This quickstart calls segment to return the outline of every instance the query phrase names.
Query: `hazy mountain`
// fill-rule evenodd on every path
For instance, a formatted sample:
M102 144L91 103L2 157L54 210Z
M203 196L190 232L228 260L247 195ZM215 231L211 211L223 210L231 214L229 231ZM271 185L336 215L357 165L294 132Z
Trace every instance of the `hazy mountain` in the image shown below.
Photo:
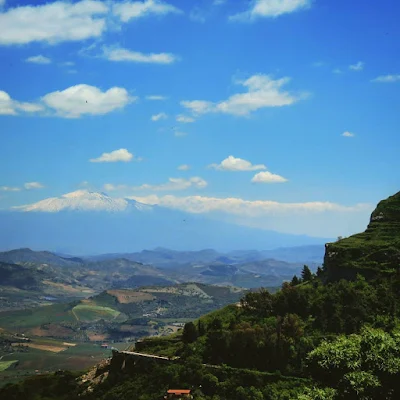
M321 264L324 256L325 245L313 245L311 246L303 246L273 249L260 251L256 250L250 250L234 251L226 253L218 252L212 249L206 249L198 251L179 251L162 248L156 248L152 250L144 250L140 252L118 254L118 253L105 254L89 257L83 257L92 260L106 260L118 258L123 258L134 261L153 265L162 268L167 268L174 267L178 265L189 265L219 262L225 264L236 264L269 260L270 262L308 264Z
M26 263L32 263L49 264L59 266L74 266L83 263L83 259L76 257L72 257L68 258L59 256L47 251L34 251L28 248L21 248L0 253L0 262L13 263L19 264Z
M261 250L273 248L326 243L327 239L281 233L236 225L225 222L211 220L200 214L190 214L157 206L148 206L132 200L111 198L105 194L81 190L55 198L46 199L34 204L19 207L12 210L0 212L0 223L3 229L0 230L0 250L7 250L12 248L27 247L34 249L46 249L57 252L81 255L115 252L122 253L157 247L172 248L179 250L199 250L212 247L218 251L228 251L246 248L252 248Z

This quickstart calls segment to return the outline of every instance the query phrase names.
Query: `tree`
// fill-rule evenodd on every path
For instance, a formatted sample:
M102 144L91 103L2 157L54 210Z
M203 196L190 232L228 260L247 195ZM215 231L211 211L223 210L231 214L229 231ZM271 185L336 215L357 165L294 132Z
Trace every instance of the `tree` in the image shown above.
M243 309L247 311L257 315L261 317L267 317L271 315L273 311L273 295L269 291L264 288L260 288L262 289L258 292L250 292L246 294L244 298L241 299L241 305Z
M205 326L203 322L199 319L198 321L198 325L197 327L198 331L198 335L200 336L204 336L206 332Z
M193 323L193 322L189 322L185 324L182 335L182 341L185 343L192 343L197 339L198 335L197 329Z
M320 278L323 274L323 269L319 266L318 266L316 274L316 276Z
M398 378L400 371L400 333L391 334L380 329L364 327L359 335L340 336L332 342L324 342L308 354L308 368L314 378L327 385L337 388L340 394L339 398L350 399L373 399L400 398L400 388L398 382Z
M295 286L299 284L300 282L299 278L295 275L294 275L291 282L291 286Z
M310 282L312 280L313 276L312 272L311 271L307 265L304 265L303 269L301 273L303 283L304 282Z

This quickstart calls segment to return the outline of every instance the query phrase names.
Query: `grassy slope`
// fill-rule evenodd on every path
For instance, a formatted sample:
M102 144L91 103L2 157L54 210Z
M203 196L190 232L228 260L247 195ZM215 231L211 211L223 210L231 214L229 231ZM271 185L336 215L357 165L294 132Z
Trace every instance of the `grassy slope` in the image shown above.
M351 276L351 270L357 270L366 275L374 271L378 271L381 273L394 273L400 266L400 192L380 202L371 216L370 222L366 231L349 237L327 245L327 249L324 263L327 268L330 278L341 277L346 269Z

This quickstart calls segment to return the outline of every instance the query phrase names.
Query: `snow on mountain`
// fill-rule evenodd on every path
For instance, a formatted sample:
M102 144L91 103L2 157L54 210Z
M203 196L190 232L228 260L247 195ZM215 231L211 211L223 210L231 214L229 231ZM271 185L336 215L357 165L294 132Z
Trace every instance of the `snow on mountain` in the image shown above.
M13 209L28 212L56 212L69 210L72 211L97 211L116 212L127 211L133 208L142 211L151 209L153 207L132 200L121 198L112 198L104 193L93 192L85 190L79 190L65 194L60 197L55 197L42 200L36 203L17 207L13 207Z

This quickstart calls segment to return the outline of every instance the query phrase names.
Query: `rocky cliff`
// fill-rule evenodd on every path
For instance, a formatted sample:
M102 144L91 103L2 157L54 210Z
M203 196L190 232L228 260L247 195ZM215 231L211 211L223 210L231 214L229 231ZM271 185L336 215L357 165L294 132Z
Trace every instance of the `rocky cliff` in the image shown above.
M365 232L357 234L333 243L327 243L325 252L324 263L327 273L328 281L334 281L342 278L349 279L354 279L358 273L369 279L381 274L390 275L398 273L400 269L400 191L398 193L380 202L371 215L370 222Z

